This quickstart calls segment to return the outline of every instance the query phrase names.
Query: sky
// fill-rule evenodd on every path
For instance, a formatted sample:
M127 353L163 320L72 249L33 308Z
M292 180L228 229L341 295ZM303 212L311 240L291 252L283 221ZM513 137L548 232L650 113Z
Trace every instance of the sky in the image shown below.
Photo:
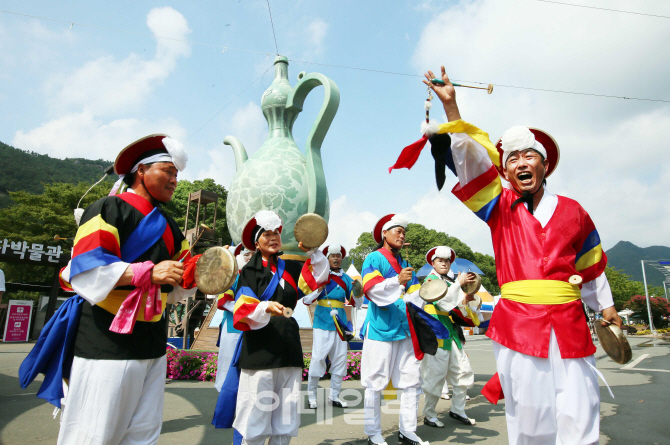
M339 86L340 107L321 149L331 205L329 241L353 248L359 235L387 213L404 213L409 220L457 237L477 251L493 254L489 230L449 192L457 180L448 172L446 186L438 193L435 183L432 158L427 148L413 169L387 172L404 146L419 138L426 90L420 79L423 72L445 66L452 79L495 84L493 94L460 88L457 97L463 119L488 132L494 143L512 125L536 126L550 133L561 147L560 165L548 181L548 190L577 200L591 214L606 250L625 239L639 246L670 245L670 203L670 154L665 145L670 127L670 19L557 4L540 0L394 1L270 0L276 43L266 1L67 1L0 1L0 129L0 142L59 158L80 157L113 161L119 150L134 140L157 131L183 141L191 159L181 178L190 180L212 178L228 188L236 171L231 148L221 143L227 134L238 137L252 157L268 135L259 100L273 79L273 61L277 52L289 58L289 80L295 85L299 71L324 73ZM578 4L670 17L670 3L662 1L587 0ZM302 148L324 98L319 88L310 94L294 128L295 141ZM550 90L650 99L645 101L541 91ZM439 121L447 119L438 104L430 115Z

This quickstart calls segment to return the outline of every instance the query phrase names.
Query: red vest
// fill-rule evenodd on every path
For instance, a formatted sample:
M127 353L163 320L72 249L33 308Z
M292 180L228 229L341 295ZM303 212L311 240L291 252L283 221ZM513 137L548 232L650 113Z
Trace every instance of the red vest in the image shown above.
M504 188L488 222L491 230L499 285L520 280L554 280L567 282L571 275L581 275L584 283L597 278L604 270L607 261L604 252L600 261L581 271L576 270L576 260L590 234L596 229L588 214L576 201L560 196L555 211L545 227L520 203L511 210L511 203L519 197L513 191ZM596 349L593 344L582 305L580 300L558 305L526 304L503 299L495 308L487 334L493 340L511 349L525 354L548 358L551 327L555 332L562 358L578 358L594 354Z

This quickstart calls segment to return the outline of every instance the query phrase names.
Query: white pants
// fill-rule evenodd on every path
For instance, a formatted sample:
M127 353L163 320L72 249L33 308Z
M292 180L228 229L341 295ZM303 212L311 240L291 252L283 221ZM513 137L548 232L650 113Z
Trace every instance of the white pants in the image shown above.
M597 376L589 364L595 366L595 359L593 355L585 358L571 359L562 359L554 332L552 329L548 358L541 358L519 353L497 343L493 342L499 377L504 394L509 445L578 445L595 444L599 443L600 397Z
M348 346L347 342L341 340L337 332L319 329L313 329L313 342L312 355L309 368L308 389L309 399L316 401L316 391L318 387L318 381L326 372L326 358L329 357L331 362L330 370L331 378L331 383L330 399L337 399L341 391L342 380L347 371L347 356Z
M166 357L159 358L146 360L94 360L74 357L71 373L69 389L61 421L58 441L58 445L115 445L120 444L135 445L156 444L161 432L166 371Z
M287 445L292 437L297 437L300 423L299 409L302 369L297 367L256 370L241 369L235 420L233 426L243 436L245 444L254 445L262 445L269 436L272 445Z
M422 389L425 394L424 416L432 419L438 417L435 409L444 387L445 382L453 386L453 396L451 406L451 411L465 417L466 389L474 384L474 375L467 356L463 350L458 348L454 340L448 340L453 342L451 351L440 348L434 356L425 355L421 363L421 373L423 381Z
M400 399L400 417L399 428L402 433L412 433L416 431L418 408L418 403L421 391L421 383L420 362L415 358L411 338L390 342L377 341L365 338L363 346L361 365L361 383L365 390L364 413L365 423L364 430L366 435L371 436L381 433L381 391L385 390L390 380L395 388L403 390Z
M228 333L226 329L228 327L224 324L221 334L218 358L216 379L215 380L215 389L220 392L226 377L240 334L241 333Z

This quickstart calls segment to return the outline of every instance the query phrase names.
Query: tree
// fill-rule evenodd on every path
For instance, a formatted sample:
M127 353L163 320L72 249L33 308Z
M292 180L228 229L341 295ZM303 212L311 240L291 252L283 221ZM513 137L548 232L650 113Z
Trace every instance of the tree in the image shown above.
M9 192L13 204L9 207L0 210L0 242L4 239L15 241L25 241L29 244L36 243L42 244L46 247L60 245L64 252L62 255L68 256L77 230L73 212L82 196L91 185L87 183L72 184L66 183L44 184L44 192L40 194L32 194L25 191ZM217 214L216 234L226 244L230 242L230 238L225 220L225 210L227 193L224 187L215 183L211 178L192 182L184 180L179 182L172 201L163 205L164 210L174 218L183 227L185 218L188 193L202 189L214 192L219 195ZM45 266L33 266L27 267L23 264L13 263L0 263L0 267L5 273L7 282L38 283L50 282L53 275L53 269ZM79 206L85 208L97 200L107 195L109 191L109 184L103 183L90 190ZM204 224L211 224L214 212L210 212ZM65 241L54 241L54 235L69 239ZM195 209L192 208L191 217L195 218Z
M482 277L482 282L485 288L494 295L499 293L499 289L494 260L491 256L473 252L471 248L457 238L432 229L428 229L420 224L410 223L407 228L406 242L411 244L401 250L401 254L409 263L417 271L426 264L425 255L432 247L440 245L450 246L456 253L457 257L467 259L479 266L486 275ZM359 238L356 247L349 252L351 259L358 270L362 273L362 265L365 258L376 246L370 232L363 232Z
M36 243L46 246L55 246L60 245L64 252L62 255L69 256L73 238L77 229L73 213L81 197L91 185L83 183L75 184L53 183L44 185L44 192L40 194L33 194L23 191L9 193L14 204L7 208L0 209L0 240L7 239L13 241L26 241L29 245ZM6 281L24 283L50 283L55 269L44 266L30 266L20 263L0 263L0 267L5 271ZM108 189L103 186L97 186L89 192L80 205L84 208L108 193ZM55 234L68 239L67 241L54 241ZM35 297L30 294L23 297Z
M221 238L224 245L231 243L231 239L226 222L226 213L227 191L223 186L218 184L212 179L197 180L193 182L186 180L180 180L171 201L163 205L165 212L174 218L180 227L184 227L189 194L202 189L211 192L217 193L219 197L217 207L215 232L217 238ZM189 229L194 227L194 223L196 215L196 206L191 205L189 212ZM213 206L209 205L208 213L203 223L211 227L213 219Z
M668 325L668 317L670 317L670 304L665 298L657 297L650 297L650 305L653 323L656 328L663 327ZM638 315L641 315L645 321L648 321L648 315L646 297L642 295L636 295L624 304L625 307L633 311Z
M644 283L632 280L630 276L621 271L606 265L605 273L611 289L616 310L622 310L627 302L635 295L645 295ZM660 287L656 287L648 285L648 289L649 295L664 295L664 290Z

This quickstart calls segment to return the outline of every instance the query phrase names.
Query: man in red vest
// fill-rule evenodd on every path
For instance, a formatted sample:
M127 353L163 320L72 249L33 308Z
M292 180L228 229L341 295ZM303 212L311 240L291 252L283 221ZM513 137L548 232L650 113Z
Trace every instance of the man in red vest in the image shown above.
M509 444L598 444L600 398L594 354L595 349L582 305L582 301L603 315L604 320L621 325L604 271L607 261L598 233L589 215L576 201L550 193L546 186L546 178L555 170L559 157L558 146L551 136L540 130L515 126L504 133L496 148L490 141L486 133L461 119L453 86L442 67L443 85L432 84L433 73L428 70L425 83L430 86L442 102L449 121L439 127L438 133L450 133L451 147L447 155L459 182L451 192L490 227L502 299L494 311L487 334L493 341L498 373L489 385L499 382L505 399ZM504 187L501 178L509 182Z

